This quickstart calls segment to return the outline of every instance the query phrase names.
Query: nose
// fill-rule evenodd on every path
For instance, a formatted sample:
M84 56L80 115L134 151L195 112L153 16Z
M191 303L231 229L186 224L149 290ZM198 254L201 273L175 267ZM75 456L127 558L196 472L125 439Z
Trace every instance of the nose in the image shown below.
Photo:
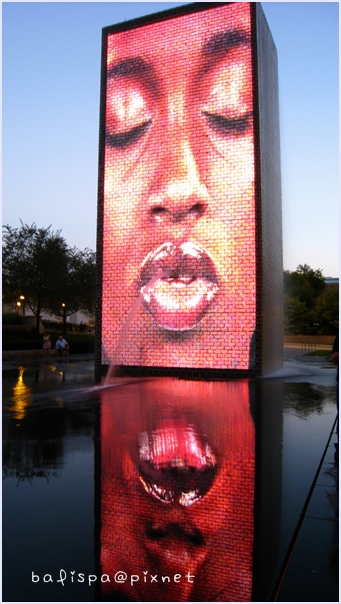
M201 546L205 544L204 536L200 530L189 522L185 523L177 523L157 522L149 521L146 526L146 534L147 538L157 541L161 541L171 535L178 538L180 540L187 540L194 545Z
M177 141L174 136L166 139L167 148L161 155L157 172L153 183L153 187L149 199L149 209L150 215L155 222L170 223L180 223L191 220L197 220L207 211L208 193L205 185L202 181L195 156L189 141L185 137Z

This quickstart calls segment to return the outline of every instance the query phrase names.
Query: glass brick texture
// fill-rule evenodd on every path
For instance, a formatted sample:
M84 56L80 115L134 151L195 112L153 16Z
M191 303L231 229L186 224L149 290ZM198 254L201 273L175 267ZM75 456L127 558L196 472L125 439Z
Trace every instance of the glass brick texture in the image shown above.
M189 381L161 378L114 388L102 390L101 419L101 572L111 579L101 584L101 591L107 601L197 601L251 601L253 573L255 451L255 426L250 410L249 382L245 380L216 383Z
M248 370L251 366L251 342L256 326L256 241L254 111L251 39L251 3L232 3L109 34L107 38L106 72L103 192L102 257L102 364L113 363L126 366L173 367Z

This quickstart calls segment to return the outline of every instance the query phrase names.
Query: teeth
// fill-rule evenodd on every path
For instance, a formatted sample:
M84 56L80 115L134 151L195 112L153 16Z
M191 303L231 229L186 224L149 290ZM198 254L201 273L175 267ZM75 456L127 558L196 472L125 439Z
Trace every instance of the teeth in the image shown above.
M140 480L147 493L160 501L164 503L170 504L176 501L184 507L188 507L192 505L201 499L205 493L202 494L199 489L193 489L186 492L182 492L176 495L173 490L169 489L162 488L155 484L150 484L147 482L140 476Z
M188 426L187 428L180 431L176 428L170 428L154 431L149 435L146 431L139 434L139 446L140 460L148 462L152 464L158 469L167 465L177 468L195 467L199 469L210 466L215 466L217 462L216 457L208 443L203 443L201 438L195 432L192 427Z
M165 279L176 286L178 283L187 285L188 284L189 284L195 280L195 277L193 276L176 276Z
M208 282L216 282L216 278L214 265L211 259L204 250L190 241L178 246L168 242L148 254L143 261L139 287L147 285L153 279L158 280L158 274L160 279L172 281L173 280L181 281L186 284L196 279L203 279Z

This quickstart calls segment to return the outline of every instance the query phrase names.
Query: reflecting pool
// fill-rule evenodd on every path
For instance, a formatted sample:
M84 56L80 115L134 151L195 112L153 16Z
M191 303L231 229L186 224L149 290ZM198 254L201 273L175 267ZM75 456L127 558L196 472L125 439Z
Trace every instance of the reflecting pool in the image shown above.
M118 378L107 388L94 387L93 362L72 362L60 359L54 364L48 361L9 367L3 373L3 601L267 601L273 598L304 506L335 420L335 370L286 365L286 370L272 379L219 382L190 381L172 378Z

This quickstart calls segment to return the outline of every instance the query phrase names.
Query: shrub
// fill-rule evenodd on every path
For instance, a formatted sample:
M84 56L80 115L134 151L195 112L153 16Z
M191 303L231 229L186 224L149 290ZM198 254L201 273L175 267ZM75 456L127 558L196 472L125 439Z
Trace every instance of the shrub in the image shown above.
M7 312L2 314L2 324L5 325L20 325L24 324L24 317L15 312Z
M29 331L7 331L7 330L3 332L2 343L2 350L6 351L17 350L34 350L42 348L42 336L37 336L35 332Z
M42 334L38 335L34 332L18 331L3 331L2 349L5 351L28 350L35 350L42 349L43 343L43 339ZM70 346L70 353L73 354L94 353L95 347L95 339L93 334L80 335L75 333L73 334L66 334L65 338ZM59 335L61 331L57 334L52 335L52 346L54 347Z

